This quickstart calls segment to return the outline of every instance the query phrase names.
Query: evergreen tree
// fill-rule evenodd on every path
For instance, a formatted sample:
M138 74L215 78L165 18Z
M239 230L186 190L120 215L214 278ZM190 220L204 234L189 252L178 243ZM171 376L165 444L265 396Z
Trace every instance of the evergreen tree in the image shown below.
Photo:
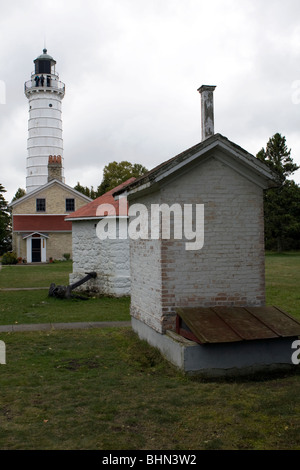
M300 187L292 180L287 179L299 168L293 161L291 157L291 150L287 150L286 139L278 133L269 139L266 149L262 149L257 155L257 158L266 163L277 176L278 180L278 187L270 189L265 192L264 199L265 233L265 244L267 249L277 249L277 251L281 251L285 249L295 249L300 248Z
M6 191L2 184L0 184L0 255L10 250L11 250L11 217L10 210L8 204L3 195Z
M89 188L86 186L82 186L78 181L77 184L74 188L74 189L88 197L92 198L90 199L95 199L97 196L97 194L93 187Z
M257 158L267 164L273 172L277 174L278 177L281 184L285 182L287 178L291 176L291 175L300 168L293 161L291 157L291 150L288 149L286 143L286 138L277 132L273 137L270 138L265 149L263 147L257 155Z
M22 197L26 195L26 193L25 189L21 188L18 188L18 189L15 194L12 200L12 202L16 201L16 200L21 198Z

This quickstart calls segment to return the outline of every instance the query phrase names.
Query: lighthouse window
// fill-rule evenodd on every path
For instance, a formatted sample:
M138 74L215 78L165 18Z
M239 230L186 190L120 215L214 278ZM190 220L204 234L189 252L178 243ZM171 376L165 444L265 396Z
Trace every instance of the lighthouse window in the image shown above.
M67 198L66 201L66 212L73 212L75 209L75 202L73 198Z
M36 199L36 211L39 212L45 212L46 210L46 203L45 199Z
M51 73L51 64L49 60L39 60L38 63L38 72L35 73L47 73L45 74Z
M52 107L54 105L50 104L49 103L49 107Z

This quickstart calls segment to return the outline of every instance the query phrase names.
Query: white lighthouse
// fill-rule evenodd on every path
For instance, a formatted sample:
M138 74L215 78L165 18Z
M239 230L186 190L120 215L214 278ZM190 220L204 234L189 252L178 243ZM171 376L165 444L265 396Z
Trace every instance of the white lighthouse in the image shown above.
M63 149L62 126L62 115L61 106L65 91L65 85L59 79L59 77L55 70L56 61L47 53L47 49L44 49L42 54L34 60L35 70L31 75L31 79L25 83L25 94L29 101L29 109L28 132L27 148L28 152L27 161L26 191L28 193L48 182L48 167L49 157L58 157L62 164L62 180L64 183L63 168Z

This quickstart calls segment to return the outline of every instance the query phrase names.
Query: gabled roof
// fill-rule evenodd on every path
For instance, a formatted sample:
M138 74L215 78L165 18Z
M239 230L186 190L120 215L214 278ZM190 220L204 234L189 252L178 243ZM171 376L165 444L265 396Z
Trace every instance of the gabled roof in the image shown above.
M87 196L86 196L73 188L60 181L56 179L54 179L49 182L39 187L20 198L15 201L11 202L8 207L14 207L19 204L32 197L37 197L38 193L47 189L54 185L58 185L67 190L76 196L86 200L87 202L92 200Z
M32 233L23 234L23 237L22 237L24 240L28 238L34 236L32 235L37 235L48 239L50 237L47 234L38 232L30 232Z
M122 188L114 192L115 197L122 193L131 194L148 188L168 177L175 174L177 171L190 164L203 161L210 156L220 159L256 183L264 189L275 186L277 186L277 182L276 175L270 170L268 166L236 144L232 142L220 134L216 134L211 137L201 142L159 165L131 183L126 188ZM215 150L223 151L216 154Z
M99 212L99 206L105 204L109 204L113 206L115 210L115 215L119 216L119 201L114 199L113 193L120 190L124 187L133 182L135 180L134 176L106 193L69 215L64 219L67 221L73 221L85 219L92 219L96 218L98 219L103 217L107 214Z

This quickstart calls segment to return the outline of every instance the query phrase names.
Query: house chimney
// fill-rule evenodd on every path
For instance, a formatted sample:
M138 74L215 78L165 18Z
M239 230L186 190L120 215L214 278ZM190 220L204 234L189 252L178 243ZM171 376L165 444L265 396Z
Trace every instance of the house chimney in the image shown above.
M213 93L216 87L217 86L213 86L203 85L197 90L201 95L201 121L202 141L214 135L214 114L213 97Z
M57 155L50 155L48 161L48 182L55 179L61 181L62 181L62 159L60 155L56 156Z

